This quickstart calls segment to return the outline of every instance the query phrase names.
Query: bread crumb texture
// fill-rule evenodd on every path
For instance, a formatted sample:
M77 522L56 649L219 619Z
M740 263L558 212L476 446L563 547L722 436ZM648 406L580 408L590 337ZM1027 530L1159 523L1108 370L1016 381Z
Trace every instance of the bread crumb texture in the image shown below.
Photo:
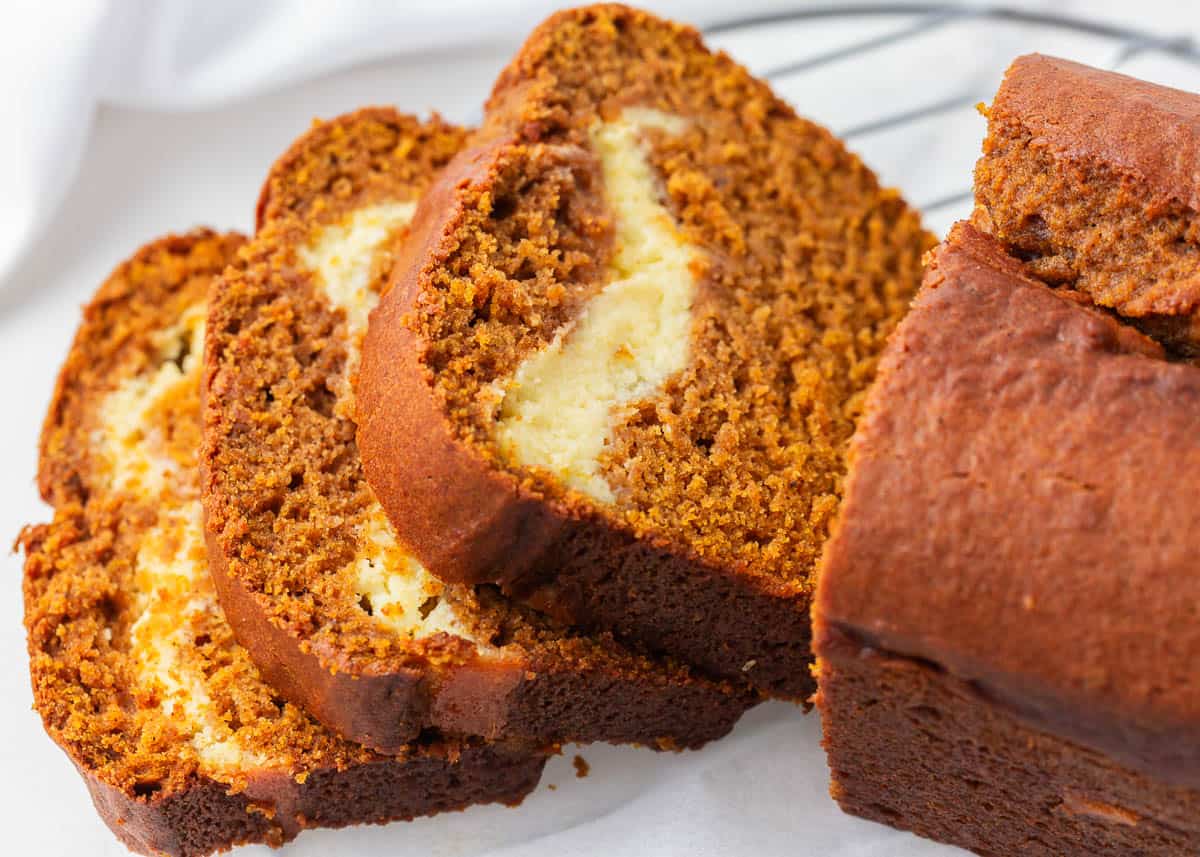
M421 190L462 145L466 132L434 118L427 123L383 108L360 111L320 125L299 139L269 176L262 206L265 219L236 266L216 286L210 311L209 376L205 455L208 520L231 576L250 591L266 596L265 608L323 651L342 651L363 663L402 668L417 639L433 638L423 653L446 659L475 652L475 628L464 622L453 598L400 545L364 479L355 440L355 384L366 321L390 275L397 243L405 238Z
M840 496L845 451L881 349L919 284L922 254L934 243L914 212L827 131L803 119L725 55L707 52L695 31L621 6L600 6L558 14L539 28L496 84L480 138L504 141L481 174L459 188L452 232L421 275L416 303L406 322L428 345L422 355L436 393L462 437L495 465L512 470L531 492L600 510L641 536L670 541L708 560L805 588Z
M309 272L315 289L314 297L325 302L323 309L340 316L340 328L331 340L345 349L340 372L326 379L326 387L336 395L330 420L354 420L355 398L353 382L360 361L362 341L370 312L379 301L380 276L388 271L390 243L405 232L415 209L415 199L387 202L347 210L337 221L315 228L307 243L298 248L299 272ZM445 632L469 638L469 632L449 600L441 599L442 586L422 566L399 546L379 504L368 496L350 533L329 535L353 541L354 555L350 562L355 592L362 607L380 623L407 637ZM259 241L272 244L279 237L270 229Z
M27 528L22 538L27 555L24 587L35 704L51 734L82 767L116 788L144 797L181 790L197 775L209 776L236 791L245 786L245 774L264 769L299 774L318 765L343 766L375 757L332 736L265 684L223 619L205 567L196 455L200 434L199 378L205 297L209 283L232 259L242 239L203 232L157 242L117 269L91 303L62 374L44 430L39 478L43 494L57 509L52 524Z
M372 108L323 124L300 139L272 173L263 207L268 214L258 233L214 288L208 321L205 503L209 524L231 576L258 599L259 606L335 669L349 671L435 670L458 663L519 658L539 668L582 675L593 669L649 685L692 681L684 667L619 649L608 635L582 636L499 595L494 588L444 585L403 548L365 479L356 441L355 382L368 315L385 289L418 196L466 141L467 133L435 119L424 123L391 110Z
M599 457L617 425L614 411L655 395L667 378L685 368L688 356L691 312L697 284L692 269L697 255L679 233L672 215L661 202L657 179L642 149L641 130L651 127L677 133L687 126L681 119L652 111L628 109L616 121L596 123L589 134L598 157L617 232L607 282L580 312L578 319L561 327L550 344L524 359L507 386L495 435L506 458L546 470L567 485L606 503L615 499L608 482L601 476Z

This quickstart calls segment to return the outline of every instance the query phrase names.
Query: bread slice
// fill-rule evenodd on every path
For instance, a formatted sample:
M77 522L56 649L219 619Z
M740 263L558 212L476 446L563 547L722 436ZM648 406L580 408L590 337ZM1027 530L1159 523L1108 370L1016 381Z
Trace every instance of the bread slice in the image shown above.
M1099 305L1113 309L1182 355L1200 355L1200 109L1199 96L1036 53L1014 61L988 111L988 133L976 172L974 225L993 235L1045 282L1085 292Z
M1194 679L1200 644L1195 605L1200 601L1200 492L1186 475L1200 471L1200 368L1166 360L1161 346L1070 291L1048 289L987 235L961 223L932 257L926 283L885 355L854 445L843 511L823 558L814 614L820 708L836 799L850 812L987 854L1179 855L1200 853L1200 684Z
M246 842L282 843L303 828L405 819L482 802L516 803L537 784L545 756L519 746L427 737L386 758L336 737L266 684L222 617L205 565L196 453L200 435L199 382L206 290L244 241L238 235L199 231L150 243L115 270L91 303L59 379L42 435L39 483L43 497L56 508L53 523L25 528L25 612L35 704L49 733L77 766L103 819L127 847L146 854L200 855Z
M881 346L919 284L921 255L932 243L916 214L828 132L801 118L726 55L709 53L695 31L625 7L605 5L558 13L538 28L496 83L481 130L421 203L395 283L372 316L363 356L359 438L368 477L401 540L430 571L448 581L492 581L526 601L580 624L672 654L718 677L742 676L771 694L804 699L811 691L808 609L812 571L839 500L845 448Z
M354 383L365 324L421 192L464 141L466 133L434 119L425 124L387 109L370 109L321 124L299 139L272 171L264 189L261 226L244 254L245 264L228 272L215 289L210 311L206 382L205 499L216 583L230 623L274 685L339 733L384 752L397 752L426 727L493 738L631 742L666 748L694 747L725 734L756 697L744 686L710 682L666 661L651 661L617 645L608 635L582 636L504 598L493 588L442 584L402 548L364 478L355 441Z

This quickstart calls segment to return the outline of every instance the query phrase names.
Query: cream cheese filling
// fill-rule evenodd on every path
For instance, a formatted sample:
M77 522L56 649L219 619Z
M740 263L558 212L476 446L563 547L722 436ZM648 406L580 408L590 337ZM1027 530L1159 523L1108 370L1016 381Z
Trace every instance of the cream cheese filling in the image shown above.
M206 567L201 505L194 461L183 465L170 455L161 415L172 411L165 404L198 383L203 351L205 306L192 306L177 324L156 334L156 369L125 380L101 402L97 448L106 464L112 489L141 498L159 508L155 526L142 535L134 567L138 615L131 628L131 647L143 693L156 701L161 712L187 737L204 772L229 778L244 770L269 765L271 761L241 745L235 732L219 715L202 668L195 657L197 625L214 616L224 622ZM377 257L388 237L412 219L414 203L393 203L357 210L338 224L324 227L300 253L301 261L318 275L318 285L331 304L345 312L349 340L347 364L337 392L342 412L354 415L353 385L369 314L379 297L371 288ZM396 632L414 636L446 631L470 639L452 604L439 597L444 587L399 546L381 507L376 503L369 509L357 535L360 550L353 563L359 594L367 599L377 620Z
M201 304L189 308L177 324L156 333L153 339L158 366L155 371L128 378L105 398L100 407L101 435L97 438L104 457L109 466L112 490L144 497L158 497L169 488L192 479L165 451L164 427L153 416L154 406L179 385L198 378L198 362L202 351L205 307Z
M369 315L380 297L370 286L377 271L378 255L394 232L409 223L415 211L415 202L381 204L351 211L338 223L322 227L298 253L303 264L316 275L317 286L332 306L343 310L346 318L347 354L346 369L337 391L337 413L354 420L355 400L354 386ZM364 517L357 534L358 550L352 563L357 594L369 604L371 614L391 631L413 638L444 631L471 640L471 634L450 603L440 597L445 587L398 544L393 530L378 502L374 502Z
M415 212L416 202L385 203L353 210L339 222L323 226L297 254L306 269L317 275L317 284L330 304L345 313L348 336L351 344L342 376L338 383L336 412L345 418L354 419L354 400L353 387L361 360L361 338L365 333L370 312L378 302L379 296L371 287L377 257L393 233L410 222Z
M686 119L648 109L626 108L618 120L596 124L591 130L591 142L600 161L607 200L615 220L615 244L607 283L572 324L562 327L548 345L523 361L504 388L495 436L503 456L516 464L544 469L565 484L603 503L613 503L616 497L600 471L599 459L625 407L658 393L667 379L687 366L696 277L692 270L699 251L686 241L662 199L661 184L647 156L642 136L651 127L676 136L687 127Z
M190 307L178 324L157 336L160 362L154 371L124 380L100 405L101 426L97 447L108 467L112 490L132 495L157 508L156 524L141 536L134 567L137 618L131 627L131 651L139 667L138 680L145 694L156 700L161 713L186 735L204 772L229 775L268 763L266 759L242 746L232 728L221 718L208 691L207 678L195 657L195 627L213 617L224 622L207 572L198 481L194 462L183 467L168 453L161 415L173 413L163 404L199 383L204 322L204 305ZM176 414L182 419L198 419L198 414Z

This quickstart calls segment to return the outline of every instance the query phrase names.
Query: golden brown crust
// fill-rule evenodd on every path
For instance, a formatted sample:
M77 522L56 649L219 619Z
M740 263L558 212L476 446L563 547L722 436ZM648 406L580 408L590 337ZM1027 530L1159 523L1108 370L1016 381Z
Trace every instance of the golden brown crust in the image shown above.
M413 637L392 629L364 609L353 577L360 530L376 503L361 470L354 434L352 394L337 386L355 343L345 315L320 294L299 253L320 229L372 204L414 200L465 137L461 130L378 108L322 123L298 140L272 170L262 196L263 223L237 270L230 270L213 291L206 358L205 499L213 573L224 608L240 639L275 686L334 730L384 752L395 752L426 727L493 738L517 736L545 741L628 741L662 747L693 747L724 734L755 699L744 687L707 682L670 663L648 660L615 644L609 635L581 636L493 594L464 587L448 587L436 597L452 602L480 645L452 634L425 632ZM386 279L389 259L382 255L373 276L376 287ZM362 156L369 144L401 163ZM398 232L392 252L402 253L408 241Z
M1200 467L1195 415L1200 411L1200 368L1164 361L1162 347L1115 319L1031 279L993 240L962 223L934 255L922 290L887 351L851 454L853 463L839 525L825 552L814 613L817 643L836 631L850 634L868 646L931 662L973 685L1036 728L1101 751L1117 763L1165 783L1200 787L1200 687L1194 680L1200 637L1194 615L1200 584L1194 572L1200 529L1200 503L1185 475Z
M1200 214L1200 96L1051 57L1031 55L1015 60L988 112L989 131L976 172L974 225L994 235L1044 281L1085 292L1099 305L1112 308L1180 353L1192 355L1200 351Z
M232 259L243 238L200 231L151 243L114 271L90 304L61 373L42 437L38 484L55 509L54 521L23 531L25 613L35 705L48 732L77 766L102 817L127 847L145 853L200 855L244 842L282 843L304 827L387 821L488 801L516 802L536 784L545 756L516 746L425 740L395 758L384 758L335 737L264 684L213 604L177 618L171 625L189 633L188 663L202 670L207 704L240 747L261 760L239 766L205 761L193 742L188 719L163 710L156 680L148 680L133 625L145 619L147 538L190 504L199 507L194 455L199 437L199 385L186 383L150 410L138 430L153 438L180 469L166 467L162 496L119 485L105 463L103 405L127 381L152 375L172 362L182 373L191 355L163 350L163 335L205 300L209 284ZM206 605L207 581L198 579L190 596Z
M845 503L822 562L813 627L822 717L836 799L848 811L985 853L1069 854L1193 854L1200 845L1194 818L1200 795L1200 695L1192 669L1200 650L1194 619L1197 506L1184 475L1200 465L1194 427L1200 400L1200 369L1168 361L1196 355L1200 336L1200 216L1200 97L1050 57L1032 55L1015 60L989 110L983 156L976 166L973 225L959 224L933 255L923 288L889 346L852 447Z
M363 451L364 472L398 532L426 566L447 581L472 583L502 574L502 584L521 578L546 550L558 540L571 514L558 512L538 493L523 490L516 476L491 466L488 457L474 445L462 443L460 431L447 417L433 390L432 370L421 360L425 342L404 321L421 296L420 274L428 262L455 246L448 236L473 200L460 200L460 188L472 186L488 187L503 168L495 162L508 146L503 140L466 149L439 175L418 206L409 238L398 255L390 295L375 308L364 344L364 361L358 399L359 443Z
M1200 98L1195 94L1050 56L1032 54L1016 59L1006 74L992 108L1007 117L1018 118L1048 147L1070 160L1099 160L1145 181L1156 197L1173 199L1195 210L1200 208Z
M605 628L723 676L742 676L771 693L800 698L809 694L807 610L811 571L839 496L845 446L878 352L919 281L920 255L931 243L915 215L825 130L806 122L729 58L707 52L695 31L621 6L596 6L557 14L536 30L496 84L475 150L456 159L418 210L412 243L371 323L363 356L359 438L369 479L402 538L432 571L448 581L497 581L518 596L584 626ZM603 509L542 473L505 464L490 438L496 407L486 392L579 312L601 284L613 229L588 136L593 122L613 119L626 105L656 109L690 121L681 135L648 134L649 156L686 240L704 250L689 366L620 425L600 466L621 499L616 509Z

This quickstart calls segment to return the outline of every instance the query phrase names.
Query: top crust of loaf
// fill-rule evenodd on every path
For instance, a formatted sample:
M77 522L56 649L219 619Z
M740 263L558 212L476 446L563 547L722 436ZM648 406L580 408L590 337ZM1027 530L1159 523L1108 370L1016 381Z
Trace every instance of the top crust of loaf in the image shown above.
M1182 357L1200 355L1200 212L1200 97L1051 57L1032 55L1015 60L988 112L989 130L975 174L976 207L971 221L996 238L1045 282L1083 292L1101 306L1111 308Z
M1096 159L1140 177L1160 195L1200 210L1200 97L1193 93L1159 85L1047 55L1033 54L1018 58L1009 69L988 115L1018 119L1038 137L1068 159Z
M930 661L975 684L985 697L1062 736L1099 749L1152 775L1192 786L1200 785L1200 686L1193 680L1200 644L1194 610L1200 591L1195 565L1200 543L1200 497L1186 474L1200 468L1195 415L1200 412L1200 369L1164 361L1162 347L1071 293L1051 290L1032 278L994 240L961 223L934 254L922 290L889 347L852 449L846 501L824 557L814 612L817 653L834 631L850 634L869 646Z
M497 82L473 148L459 156L421 203L392 288L375 311L366 340L360 397L360 438L368 478L398 531L431 571L448 580L518 582L582 527L612 532L717 575L736 569L762 597L790 600L802 612L812 570L840 491L844 449L880 348L919 282L920 256L931 243L916 216L828 132L804 120L726 56L708 52L695 31L622 6L596 6L556 14L536 30ZM539 468L513 465L492 436L506 387L522 362L580 319L608 281L620 234L594 141L595 131L632 115L663 117L642 127L639 147L661 184L661 203L696 256L691 268L696 284L686 366L647 396L623 409L599 463L616 500L601 502Z

